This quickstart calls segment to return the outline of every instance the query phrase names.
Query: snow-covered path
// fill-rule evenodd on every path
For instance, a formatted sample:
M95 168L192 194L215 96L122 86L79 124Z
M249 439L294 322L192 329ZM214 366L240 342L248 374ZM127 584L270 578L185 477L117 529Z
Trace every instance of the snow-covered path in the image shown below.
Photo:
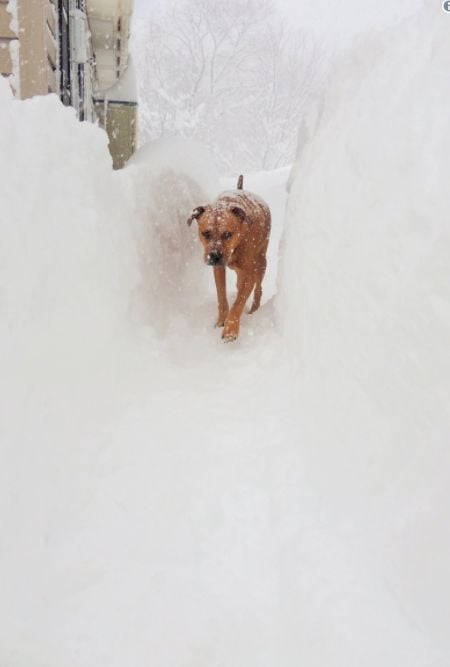
M79 217L66 208L67 202L56 203L72 242L43 230L49 217L39 214L40 232L53 240L49 249L39 236L27 240L33 265L21 274L5 270L5 294L11 310L8 328L3 329L5 349L2 395L3 428L1 477L3 546L0 651L2 665L137 664L150 655L153 665L211 664L218 647L235 646L235 661L252 656L259 634L266 631L278 577L275 573L278 547L268 549L274 525L270 497L291 468L290 448L282 455L279 445L288 438L291 415L283 388L286 366L281 361L281 342L275 330L273 302L271 298L252 318L245 316L245 331L236 346L224 345L213 326L216 310L211 271L203 266L199 253L187 268L183 265L193 246L176 258L171 253L179 227L165 235L152 228L149 274L140 272L130 301L129 278L146 256L125 254L127 239L119 219L125 206L132 205L147 222L145 204L134 203L141 176L131 172L115 179L130 199L110 201L109 216L115 220L117 239L100 228L96 248L104 258L104 277L90 294L92 278L102 267L87 264L88 276L80 281L61 265L86 261L85 235L77 236ZM168 143L155 161L156 169L141 178L168 192L159 210L165 224L197 186L178 184L171 169L171 152L184 147ZM118 269L128 284L116 283L118 303L124 286L124 304L132 318L144 318L140 328L126 329L107 305L110 280ZM280 237L288 169L273 177L275 200L268 195L274 210L274 257ZM11 256L21 246L28 219L27 203L17 198L10 210L25 210L17 228L10 227ZM146 304L163 301L159 322L146 327ZM87 190L84 182L78 196L80 203L104 194ZM269 271L269 297L274 294L276 262ZM187 302L176 281L176 272L182 271ZM238 642L236 638L249 619L255 618ZM37 126L36 111L29 103L27 112ZM60 141L72 141L63 124ZM179 231L188 230L183 220L194 200L185 209ZM60 115L49 99L46 112ZM139 227L133 233L148 247ZM195 174L195 164L188 158L190 176ZM209 181L200 174L198 178L207 190ZM125 269L115 262L124 257L128 263ZM278 639L267 656L277 654ZM16 112L5 119L18 124ZM51 281L58 272L63 285ZM41 283L47 285L47 294L39 293Z
M2 550L3 571L9 573L2 587L2 599L10 602L2 611L2 647L7 665L13 660L16 647L20 647L20 660L37 664L103 663L110 665L136 664L149 654L157 665L185 663L208 664L218 649L251 660L254 644L271 619L272 595L277 586L277 542L271 547L273 524L272 494L276 488L283 495L290 492L283 485L294 461L280 447L279 409L288 410L273 393L278 384L271 359L247 360L242 356L193 367L169 362L159 369L153 365L151 382L144 372L118 376L127 393L101 400L104 378L89 388L89 398L84 400L75 389L53 386L36 387L34 405L24 411L27 425L20 430L1 488L10 490L8 504L13 525L2 523L3 534L16 536ZM266 398L254 389L266 380L269 367L271 380ZM35 433L44 418L44 437L36 451ZM240 641L236 639L243 627L247 628Z

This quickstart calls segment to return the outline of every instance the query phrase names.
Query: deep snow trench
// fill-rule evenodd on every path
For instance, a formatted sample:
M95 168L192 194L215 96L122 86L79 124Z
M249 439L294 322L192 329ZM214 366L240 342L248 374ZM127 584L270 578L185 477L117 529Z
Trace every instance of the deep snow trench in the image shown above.
M288 170L249 179L248 188L262 180L274 214L272 261L268 275L266 304L256 316L246 316L245 333L235 346L225 346L213 326L216 310L211 270L203 265L199 244L185 223L191 208L219 191L219 182L204 150L188 142L165 141L142 150L122 174L111 173L104 134L87 124L79 125L70 110L62 109L54 97L14 103L2 85L1 153L17 152L17 160L3 172L8 215L2 218L2 415L2 465L0 470L2 503L2 593L0 605L0 662L5 665L138 664L150 656L153 664L210 664L219 643L252 661L253 645L271 613L273 580L258 588L276 562L278 548L261 558L271 540L270 496L293 462L275 452L289 428L289 411L281 387L272 297L275 290L277 251ZM239 645L236 640L241 614L255 618ZM235 619L230 616L223 629L224 616L240 605L245 589L249 598ZM27 198L16 185L22 178L27 184ZM61 150L67 158L61 170Z
M317 118L301 131L298 161L289 177L286 225L282 228L287 170L247 177L246 185L271 202L275 221L264 305L256 315L244 317L240 341L225 346L214 328L215 302L211 269L203 266L199 244L185 221L190 209L217 194L221 187L206 150L187 141L163 140L141 150L122 173L112 173L104 132L77 119L53 97L16 102L0 79L0 157L1 208L0 213L0 455L0 667L299 667L446 667L450 664L449 403L450 276L448 219L450 151L447 108L442 102L450 67L448 28L430 8L384 35L369 36L336 73Z

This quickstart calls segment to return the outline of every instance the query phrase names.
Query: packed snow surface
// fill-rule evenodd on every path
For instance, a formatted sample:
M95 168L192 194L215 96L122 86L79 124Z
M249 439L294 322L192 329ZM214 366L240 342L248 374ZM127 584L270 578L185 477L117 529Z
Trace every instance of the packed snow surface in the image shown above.
M225 346L213 326L216 315L210 268L204 266L195 228L185 225L190 212L236 182L220 182L206 151L195 144L170 139L142 149L122 172L113 172L103 131L81 123L52 96L18 103L0 79L0 348L3 354L0 381L0 665L7 667L118 667L143 665L201 667L446 667L450 664L449 402L450 274L449 192L450 148L446 102L450 54L446 21L431 9L391 33L367 39L336 74L312 133L302 135L298 162L291 173L285 230L280 246L287 171L246 177L246 186L271 204L274 225L265 303L256 315L244 315L240 340Z

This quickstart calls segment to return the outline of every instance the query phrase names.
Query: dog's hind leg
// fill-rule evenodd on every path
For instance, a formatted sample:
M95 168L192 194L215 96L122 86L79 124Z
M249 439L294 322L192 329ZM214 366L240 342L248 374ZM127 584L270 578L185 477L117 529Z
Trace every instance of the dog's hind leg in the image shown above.
M267 263L265 253L260 259L257 273L256 277L255 286L252 305L248 313L251 314L258 310L260 306L262 294L262 282L265 274Z
M228 314L229 308L226 291L226 268L223 266L214 267L214 275L216 286L218 302L218 317L215 327L223 327Z
M248 310L249 314L251 314L258 310L260 306L262 294L262 285L260 281L258 281L255 286L252 305L249 311Z

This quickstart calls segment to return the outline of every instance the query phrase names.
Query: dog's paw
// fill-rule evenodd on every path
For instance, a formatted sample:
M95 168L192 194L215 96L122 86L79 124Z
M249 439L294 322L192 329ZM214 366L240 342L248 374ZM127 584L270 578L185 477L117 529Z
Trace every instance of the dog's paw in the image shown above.
M239 332L239 321L226 321L224 326L224 330L222 334L222 339L226 342L231 342L237 339Z
M220 319L215 323L214 327L216 328L220 328L224 327L225 321L224 319Z

